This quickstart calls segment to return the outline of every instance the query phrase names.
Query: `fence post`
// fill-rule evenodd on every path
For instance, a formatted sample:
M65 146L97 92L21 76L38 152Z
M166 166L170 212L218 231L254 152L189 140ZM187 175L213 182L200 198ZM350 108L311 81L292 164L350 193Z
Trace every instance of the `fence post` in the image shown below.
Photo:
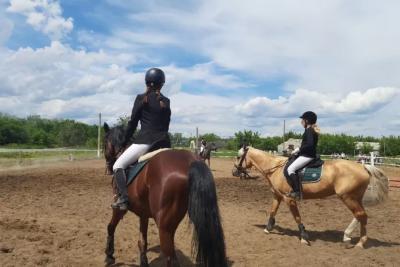
M371 164L371 166L374 166L375 157L374 152L370 152L371 156L370 160Z

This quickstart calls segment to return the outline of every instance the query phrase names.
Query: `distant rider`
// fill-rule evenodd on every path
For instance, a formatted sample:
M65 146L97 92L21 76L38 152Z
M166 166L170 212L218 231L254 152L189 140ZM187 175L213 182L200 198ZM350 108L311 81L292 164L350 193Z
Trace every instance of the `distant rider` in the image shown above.
M301 147L295 149L291 154L298 157L293 161L287 169L289 176L289 183L293 190L286 195L291 198L298 200L301 199L301 194L300 190L301 186L301 182L296 172L304 167L314 159L316 158L316 150L318 141L318 137L320 130L316 124L317 120L317 115L311 111L307 111L300 116L302 125L305 129L302 139Z

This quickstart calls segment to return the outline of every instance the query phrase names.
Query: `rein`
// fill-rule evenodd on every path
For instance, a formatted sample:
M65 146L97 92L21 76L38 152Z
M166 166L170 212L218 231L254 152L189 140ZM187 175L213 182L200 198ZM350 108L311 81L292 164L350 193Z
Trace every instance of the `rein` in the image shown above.
M273 167L266 170L262 170L262 171L264 175L268 175L275 171L277 169L281 167L285 166L288 161L289 160L285 160L284 162Z
M248 150L249 149L244 149L244 152L240 159L239 164L240 165L234 166L237 168L238 172L246 173L246 167L245 169L242 165L244 161L247 161L246 158ZM277 169L281 167L285 166L288 161L289 160L285 160L285 161L271 168L264 170L262 170L263 175L267 176L268 175L275 171Z

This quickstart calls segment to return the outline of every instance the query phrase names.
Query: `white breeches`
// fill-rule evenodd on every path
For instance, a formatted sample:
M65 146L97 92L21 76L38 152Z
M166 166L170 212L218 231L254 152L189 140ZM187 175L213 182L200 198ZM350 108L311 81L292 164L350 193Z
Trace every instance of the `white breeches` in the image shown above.
M147 144L132 144L132 145L128 147L116 161L113 166L113 171L120 168L125 169L130 165L138 160L140 156L144 155L148 150L151 146Z
M289 175L293 174L298 170L302 168L307 165L307 164L313 160L313 158L306 157L302 156L299 156L288 168L287 170Z

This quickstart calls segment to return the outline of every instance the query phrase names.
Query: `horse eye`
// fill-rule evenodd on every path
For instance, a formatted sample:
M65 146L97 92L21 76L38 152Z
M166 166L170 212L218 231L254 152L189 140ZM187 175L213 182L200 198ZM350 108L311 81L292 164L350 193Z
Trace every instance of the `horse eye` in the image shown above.
M237 156L237 160L241 159L239 158L241 157Z

